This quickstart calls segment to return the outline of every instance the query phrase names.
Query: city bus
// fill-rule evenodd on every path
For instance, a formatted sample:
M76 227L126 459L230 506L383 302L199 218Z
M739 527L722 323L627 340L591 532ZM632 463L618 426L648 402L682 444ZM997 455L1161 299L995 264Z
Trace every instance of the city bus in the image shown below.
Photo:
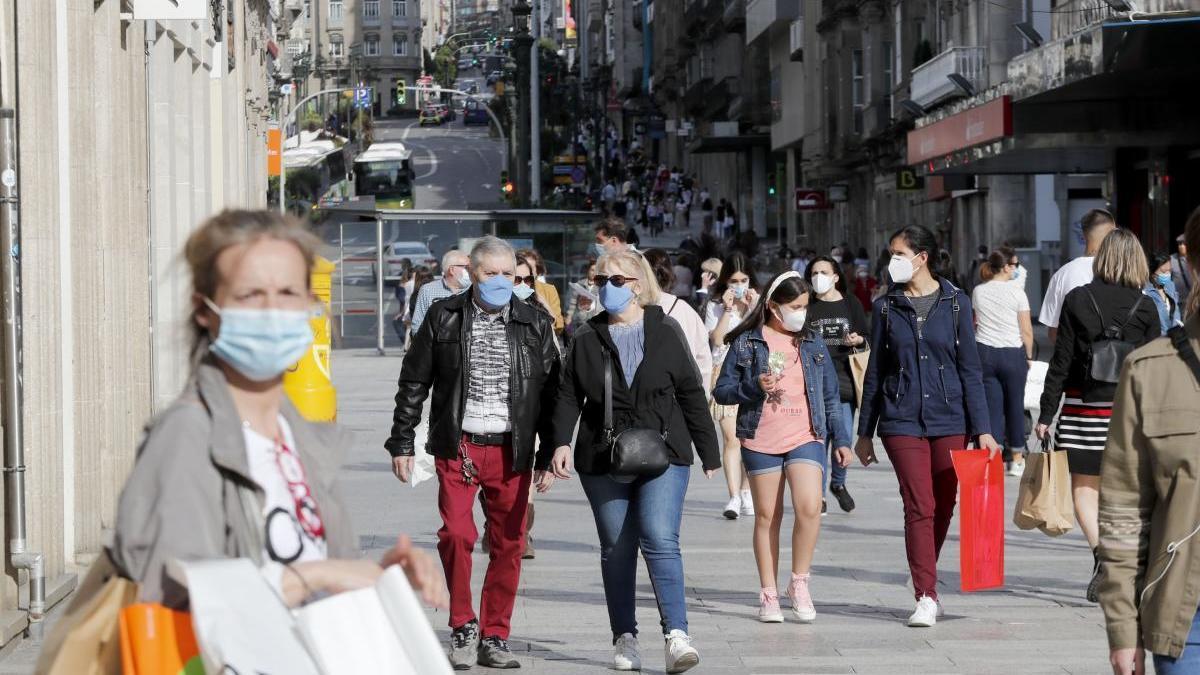
M345 139L334 140L313 140L298 146L287 147L283 153L284 168L287 173L287 182L289 194L300 194L303 201L308 202L307 206L312 206L328 198L345 198L349 192L349 184L343 144Z
M414 186L415 172L412 166L412 152L401 142L375 142L354 160L354 181L355 195L361 197L370 195L374 197L377 208L392 209L415 209L415 195Z

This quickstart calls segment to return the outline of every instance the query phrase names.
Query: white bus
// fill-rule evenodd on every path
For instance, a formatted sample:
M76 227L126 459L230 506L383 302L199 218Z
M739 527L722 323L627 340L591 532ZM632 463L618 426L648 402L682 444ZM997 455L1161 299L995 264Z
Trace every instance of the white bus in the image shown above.
M354 190L356 196L374 196L378 208L397 209L415 209L415 192L414 188L415 172L412 165L412 153L402 142L376 142L354 159Z
M349 190L349 185L345 155L342 147L344 139L335 140L313 140L300 145L286 148L283 153L284 170L287 171L287 184L290 192L298 188L307 194L302 198L314 205L328 197L346 197Z

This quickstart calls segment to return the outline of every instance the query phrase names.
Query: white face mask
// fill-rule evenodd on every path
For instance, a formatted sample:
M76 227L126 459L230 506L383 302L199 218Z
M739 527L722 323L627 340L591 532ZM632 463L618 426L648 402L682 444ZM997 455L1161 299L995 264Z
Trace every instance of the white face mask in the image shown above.
M891 260L888 267L889 276L893 282L902 284L910 281L914 277L915 269L911 259L898 255L894 255Z
M823 273L813 274L813 285L814 289L818 295L823 295L833 289L835 284L832 276Z
M456 280L460 287L465 288L470 285L471 281L468 271L460 268L455 275Z
M807 309L791 310L778 306L779 318L785 329L792 332L799 332L805 329L807 316Z

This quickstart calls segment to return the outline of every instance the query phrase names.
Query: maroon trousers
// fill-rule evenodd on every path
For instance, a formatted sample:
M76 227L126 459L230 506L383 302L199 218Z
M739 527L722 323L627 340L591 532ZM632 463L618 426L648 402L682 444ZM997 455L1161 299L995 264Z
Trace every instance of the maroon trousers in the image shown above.
M922 438L906 436L890 436L881 438L897 476L903 504L906 551L916 599L925 596L937 600L937 562L949 528L955 506L957 493L957 478L952 464L951 450L966 448L967 438L963 435Z
M435 463L439 484L439 510L444 524L438 531L438 549L443 566L450 595L450 628L458 628L476 618L471 587L472 569L472 553L479 534L472 514L477 490L483 489L488 504L486 532L490 538L490 558L482 590L479 616L482 636L508 639L520 572L525 520L531 477L531 472L512 471L513 455L511 444L500 446L482 446L469 443L464 439L461 444L477 469L478 477L469 484L463 480L461 457L453 460L438 458Z

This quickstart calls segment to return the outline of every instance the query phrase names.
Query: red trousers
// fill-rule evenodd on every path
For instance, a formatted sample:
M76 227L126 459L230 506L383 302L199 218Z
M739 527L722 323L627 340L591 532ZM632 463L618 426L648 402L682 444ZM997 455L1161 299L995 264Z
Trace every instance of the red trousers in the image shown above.
M513 453L510 443L503 446L482 446L469 443L464 439L462 444L478 472L477 479L468 484L463 480L461 458L450 460L438 458L435 463L439 484L439 510L444 524L438 531L438 548L450 595L450 628L458 628L476 618L471 587L473 550L478 536L473 511L477 491L482 487L488 504L486 532L490 538L490 558L482 590L479 616L482 636L507 639L519 581L525 522L531 473L512 471Z
M937 600L937 562L948 531L956 503L957 479L952 463L951 450L966 448L967 439L965 435L922 438L903 436L888 436L881 439L897 475L903 504L906 551L916 599L925 596Z

